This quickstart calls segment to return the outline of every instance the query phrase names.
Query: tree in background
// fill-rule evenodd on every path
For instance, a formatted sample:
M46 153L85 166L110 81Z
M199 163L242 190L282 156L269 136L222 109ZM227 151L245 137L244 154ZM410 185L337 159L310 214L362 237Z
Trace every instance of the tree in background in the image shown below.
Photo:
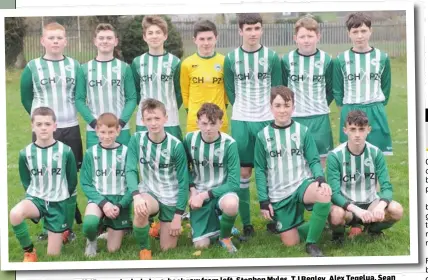
M16 67L22 69L26 64L25 56L23 52L24 48L24 37L26 33L26 25L23 18L7 17L5 20L5 42L6 64L7 67Z

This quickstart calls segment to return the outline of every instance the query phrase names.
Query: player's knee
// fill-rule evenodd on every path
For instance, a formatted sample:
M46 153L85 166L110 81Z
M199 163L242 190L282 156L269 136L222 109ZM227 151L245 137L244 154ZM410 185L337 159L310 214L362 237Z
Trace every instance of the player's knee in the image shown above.
M340 207L333 205L330 212L330 223L333 225L340 225L344 224L345 220L345 210Z
M281 237L281 238L283 245L288 246L286 247L291 247L297 245L300 241L298 237L296 238L289 238Z
M239 199L234 195L226 195L222 200L222 212L230 216L234 216L237 215L239 206Z
M391 218L395 221L397 221L401 219L403 215L403 207L398 202L392 201L389 205L387 209L388 212Z
M22 223L23 219L24 219L24 215L23 211L15 206L15 207L11 209L10 214L10 220L12 224L13 225L17 225L21 223Z

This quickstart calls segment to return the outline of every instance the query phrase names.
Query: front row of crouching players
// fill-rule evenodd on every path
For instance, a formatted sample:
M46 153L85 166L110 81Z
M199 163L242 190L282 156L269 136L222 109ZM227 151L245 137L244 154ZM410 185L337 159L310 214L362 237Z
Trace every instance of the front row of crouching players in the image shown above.
M120 248L124 232L133 225L133 232L140 248L140 259L151 259L148 217L158 214L161 222L160 247L164 250L176 247L181 230L181 217L189 201L193 243L196 248L208 247L218 235L220 243L229 253L237 252L229 237L239 209L239 157L235 139L220 131L224 112L215 104L205 103L197 113L198 131L188 133L183 142L165 131L164 125L168 119L163 102L148 98L142 105L142 118L147 131L134 133L127 147L115 142L120 132L118 118L109 113L102 114L97 121L96 130L100 143L88 149L84 158L81 177L82 188L88 199L83 228L87 241L85 252L86 256L96 256L96 237L101 220L108 229L107 249L112 252ZM262 217L275 222L283 243L288 247L305 240L307 254L318 257L324 255L317 245L329 216L334 241L344 241L345 226L351 225L350 236L362 233L362 227L369 235L378 235L401 219L403 212L402 206L392 199L392 187L382 151L365 140L370 130L366 113L358 110L348 113L344 130L349 139L332 151L327 158L327 184L325 180L316 145L307 127L291 119L294 108L294 93L285 86L272 87L270 100L274 121L258 133L255 146L255 176ZM54 112L45 106L35 110L32 115L32 127L37 139L19 152L19 173L27 196L10 211L10 219L14 233L24 251L24 262L37 262L37 256L24 219L38 220L44 218L44 227L49 231L47 255L59 255L62 247L62 233L69 228L67 221L67 200L76 189L77 175L75 160L70 147L52 138L56 125ZM308 222L304 222L304 209L313 211ZM130 206L134 202L134 219L131 223ZM380 192L375 191L378 180L380 184Z
M329 154L327 161L327 172L328 182L333 190L332 199L333 204L330 216L330 222L332 226L334 240L340 243L344 241L345 225L350 225L351 229L349 233L351 237L362 233L361 225L364 225L364 231L371 235L381 235L383 230L388 228L401 219L403 212L402 206L397 202L392 200L393 192L388 171L382 151L377 147L367 142L366 139L371 130L367 116L363 111L357 110L348 113L343 133L347 135L348 140L337 147ZM376 188L378 181L380 185L380 192L377 193Z

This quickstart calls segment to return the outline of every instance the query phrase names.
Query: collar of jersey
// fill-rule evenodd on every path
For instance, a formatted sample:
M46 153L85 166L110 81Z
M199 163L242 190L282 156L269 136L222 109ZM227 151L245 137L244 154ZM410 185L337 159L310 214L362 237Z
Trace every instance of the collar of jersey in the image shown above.
M316 52L310 55L305 55L300 53L298 49L296 49L297 54L304 57L310 57L315 55L318 54L319 50L320 49L316 48Z
M276 129L286 129L292 126L294 122L294 120L292 119L289 125L285 126L279 126L275 124L275 121L272 121L271 126Z
M209 59L215 57L217 53L216 52L215 50L213 54L214 55L203 57L205 56L201 56L197 51L196 54L197 56L202 59Z
M55 62L63 61L67 58L65 57L67 56L63 55L63 58L59 60L52 60L44 58L44 56L41 57L42 59L46 61Z
M368 51L364 52L358 52L353 50L353 48L352 46L350 50L353 52L357 54L366 54L371 52L374 51L374 47L370 47L372 48Z
M113 150L117 149L122 146L122 144L117 142L119 145L117 147L109 148L104 147L100 144L102 143L100 141L98 144L100 148L107 150Z
M260 48L254 51L247 51L243 49L242 44L240 47L241 51L245 52L246 53L255 53L259 51L264 47L262 43L260 47Z
M162 144L167 138L167 133L165 130L165 136L163 140L159 142L158 143L153 141L150 137L148 131L147 133L147 137L149 141L156 145Z
M95 57L94 59L96 62L105 63L114 61L116 59L114 56L111 60L103 61L97 60Z
M219 130L219 137L215 140L211 142L209 142L205 141L202 136L202 134L200 131L201 136L201 140L205 143L207 144L211 144L216 142L220 140L221 140L221 134Z
M51 147L57 144L58 141L56 139L55 142L52 144L48 146L44 147L38 146L34 141L33 143L36 147L42 149L46 149Z
M364 147L361 153L359 154L358 155L351 152L348 146L348 142L347 141L346 147L349 153L354 156L358 156L357 157L362 155L365 151L367 146L367 143L365 143Z
M149 53L149 51L147 51L147 54L150 56L154 57L158 57L165 56L167 53L168 55L168 52L164 50L164 53L163 54L155 55Z

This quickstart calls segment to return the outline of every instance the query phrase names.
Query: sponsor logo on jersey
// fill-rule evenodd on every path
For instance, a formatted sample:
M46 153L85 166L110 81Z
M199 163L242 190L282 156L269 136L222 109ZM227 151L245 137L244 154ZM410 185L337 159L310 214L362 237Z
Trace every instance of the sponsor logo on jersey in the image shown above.
M199 66L197 64L193 64L192 67L193 68L197 68Z
M147 65L147 64L143 62L143 63L140 64L141 67L143 67Z
M219 64L215 64L214 67L215 70L219 72L221 69L221 65Z
M192 151L193 150L197 150L199 148L196 146L191 146Z
M275 139L272 137L268 138L266 138L266 141L269 142L273 141Z
M349 166L351 164L348 162L343 162L342 165L345 166Z
M67 65L66 67L65 65L65 70L68 71L72 71L73 70L73 66L71 65Z
M94 160L99 160L101 158L98 156L94 156Z
M245 63L241 60L239 60L234 63L238 65L240 64L242 64Z
M115 66L111 68L111 70L113 73L117 73L119 69L119 67L117 66Z
M266 62L264 58L260 58L258 61L259 65L264 66Z
M349 65L354 63L354 61L352 60L348 60L347 62L346 60L346 65Z
M371 159L372 158L368 158L364 160L364 165L370 167L374 164L373 163Z
M30 155L28 156L27 157L28 161L29 160L33 159L33 157L34 156Z

